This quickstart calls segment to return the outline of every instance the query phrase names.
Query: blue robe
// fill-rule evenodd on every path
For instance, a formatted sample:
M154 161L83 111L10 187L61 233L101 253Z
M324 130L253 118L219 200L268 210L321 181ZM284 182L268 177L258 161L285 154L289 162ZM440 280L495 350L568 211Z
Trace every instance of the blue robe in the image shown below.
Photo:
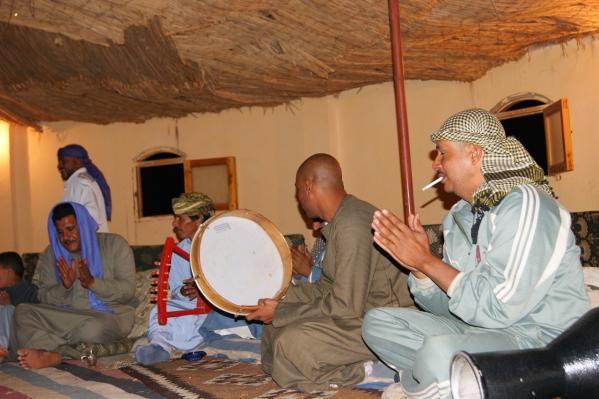
M154 307L150 314L148 336L150 343L159 345L167 351L176 350L185 352L190 351L202 344L204 340L199 331L208 314L196 315L190 315L168 318L165 325L158 324L157 311L157 307ZM196 307L197 300L183 296L180 291L183 284L183 280L192 278L191 268L189 262L178 255L173 253L169 275L169 287L171 292L172 298L167 301L167 311L190 310ZM191 243L191 239L186 239L178 244L180 248L189 253Z

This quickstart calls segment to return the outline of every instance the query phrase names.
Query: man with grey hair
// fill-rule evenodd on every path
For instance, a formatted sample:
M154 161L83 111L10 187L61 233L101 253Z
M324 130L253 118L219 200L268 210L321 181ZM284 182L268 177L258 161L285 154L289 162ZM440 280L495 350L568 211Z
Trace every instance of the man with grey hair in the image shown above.
M454 205L443 222L444 244L442 260L433 255L418 215L411 215L405 223L386 210L376 212L373 221L376 242L410 271L409 286L417 304L425 311L397 308L377 308L367 313L363 327L363 339L383 361L400 371L400 382L387 390L384 397L391 398L401 390L410 397L429 398L450 398L449 370L452 357L456 351L479 352L543 347L576 321L590 306L584 290L579 248L570 229L570 215L556 199L541 169L516 139L507 136L497 117L482 109L469 109L451 116L431 138L438 151L432 167L441 176L445 191L457 194L462 199Z

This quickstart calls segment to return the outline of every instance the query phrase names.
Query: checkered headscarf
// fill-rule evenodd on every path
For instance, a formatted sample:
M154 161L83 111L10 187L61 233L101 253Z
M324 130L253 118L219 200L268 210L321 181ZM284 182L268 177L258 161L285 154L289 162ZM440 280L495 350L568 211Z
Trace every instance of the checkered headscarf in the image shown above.
M172 199L172 208L175 215L187 214L189 216L194 216L201 215L205 217L211 217L215 213L213 201L209 196L203 193L195 192L183 193L178 197Z
M474 193L472 207L473 214L482 216L482 212L489 210L499 203L513 188L525 184L531 184L546 192L550 196L555 197L554 193L547 181L542 170L519 141L513 137L507 137L502 125L496 117L484 109L469 109L455 114L445 121L439 130L431 135L431 140L435 142L442 140L473 143L483 148L484 152L481 168L485 181Z

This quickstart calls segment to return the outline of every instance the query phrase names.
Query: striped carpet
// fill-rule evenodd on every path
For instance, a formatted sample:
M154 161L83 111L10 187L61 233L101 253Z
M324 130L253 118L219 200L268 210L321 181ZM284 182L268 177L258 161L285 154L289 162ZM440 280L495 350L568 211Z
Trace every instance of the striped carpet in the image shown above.
M168 397L177 398L230 399L336 399L378 399L382 393L376 389L363 389L355 387L326 391L317 391L306 393L288 389L282 389L275 384L269 376L265 374L259 364L248 362L242 362L226 358L216 357L207 357L194 363L183 360L176 360L147 367L136 365L123 368L122 370L137 378L155 391Z
M102 399L164 398L183 399L192 398L215 399L242 399L246 398L275 399L373 399L381 397L381 387L371 383L362 387L344 388L339 390L307 393L279 388L262 370L259 364L251 363L216 357L207 357L197 362L188 362L180 359L152 366L133 365L119 369L88 368L79 361L68 361L58 366L39 370L26 370L13 363L0 364L0 398L20 399L31 398L51 398Z
M55 367L36 370L26 370L20 367L15 363L5 363L0 366L0 398L20 399L31 398L63 398L90 399L117 398L128 399L151 398L159 399L164 397L149 388L138 380L119 370L103 370L92 369L82 366L81 362L73 363L68 362Z

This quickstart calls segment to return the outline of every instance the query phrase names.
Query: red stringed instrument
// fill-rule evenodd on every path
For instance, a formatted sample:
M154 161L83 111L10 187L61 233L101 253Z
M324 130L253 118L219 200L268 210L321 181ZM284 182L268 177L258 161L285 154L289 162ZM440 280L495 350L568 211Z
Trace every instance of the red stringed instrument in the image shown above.
M196 309L172 311L167 311L167 302L170 296L168 284L171 261L173 253L189 262L189 254L176 245L175 240L169 236L166 240L162 251L159 270L152 273L152 276L157 278L152 280L150 292L155 295L150 298L150 302L157 304L158 322L161 325L166 325L168 317L176 317L185 315L202 314L209 313L212 309L211 305L204 301L201 294L197 296Z

